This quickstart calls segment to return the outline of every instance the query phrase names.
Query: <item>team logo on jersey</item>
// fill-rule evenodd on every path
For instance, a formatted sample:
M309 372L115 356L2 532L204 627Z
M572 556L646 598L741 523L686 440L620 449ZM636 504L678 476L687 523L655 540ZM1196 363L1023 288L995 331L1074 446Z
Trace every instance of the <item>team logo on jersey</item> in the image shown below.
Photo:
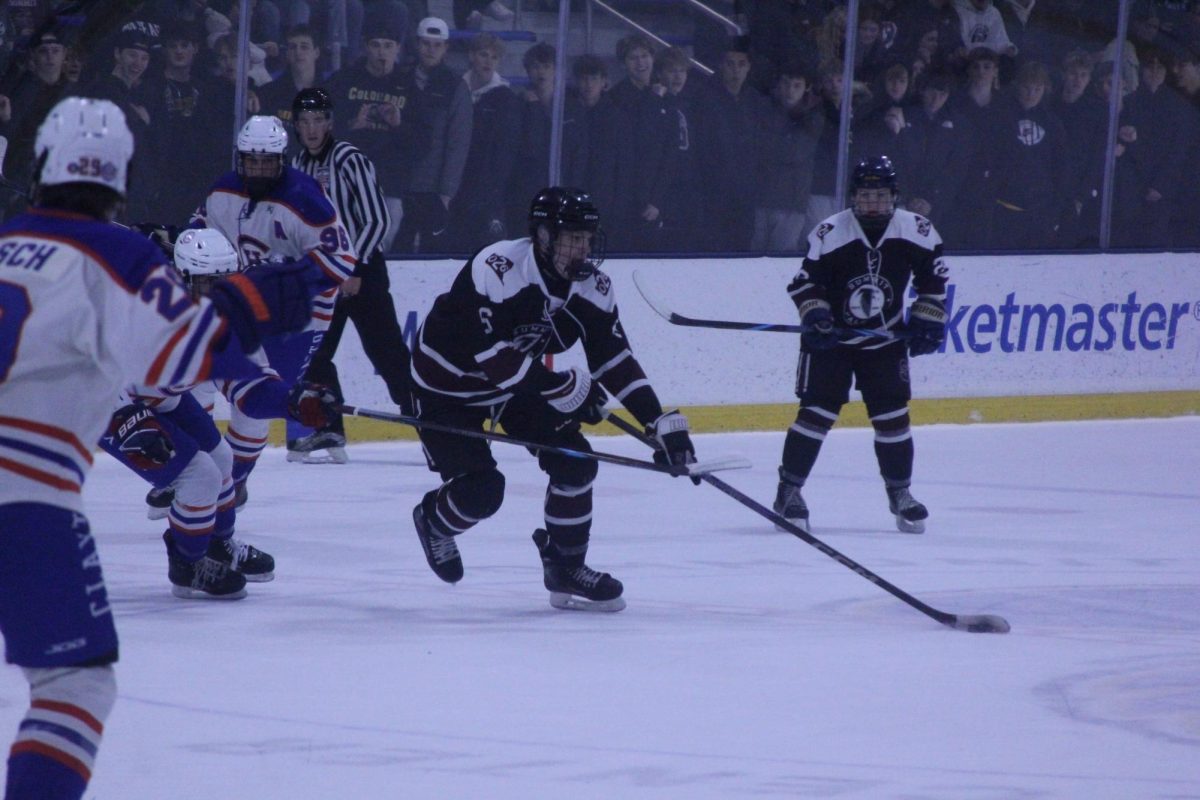
M609 294L611 287L611 279L606 275L602 273L595 273L595 284L597 291L606 296Z
M513 345L521 352L536 357L544 351L549 341L551 329L550 325L540 322L516 326L512 339Z
M237 248L242 255L242 266L250 266L267 261L270 253L270 246L246 234L238 236Z
M834 226L829 223L821 223L818 227L815 232L818 239L823 240L827 234L833 230Z
M493 253L486 258L485 264L491 268L497 275L503 282L505 273L511 270L514 265L512 261L506 257L497 253Z
M872 274L857 276L846 285L846 298L844 306L844 317L851 322L864 322L881 315L894 299L894 290L890 282L880 275Z
M931 224L929 220L920 216L916 216L917 224L917 232L921 235L927 237L931 230Z

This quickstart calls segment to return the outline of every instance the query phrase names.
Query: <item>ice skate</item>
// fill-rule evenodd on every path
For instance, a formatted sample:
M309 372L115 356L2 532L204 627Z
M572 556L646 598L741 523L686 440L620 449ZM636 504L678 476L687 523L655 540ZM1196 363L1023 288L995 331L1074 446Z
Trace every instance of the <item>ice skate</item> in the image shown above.
M449 583L455 583L462 579L464 570L460 554L453 536L447 536L438 532L426 515L422 504L418 504L413 511L413 520L429 566L440 579Z
M233 537L223 539L213 536L210 541L206 557L226 565L230 569L240 574L249 582L268 582L273 580L275 563L272 556L256 548Z
M774 512L807 533L809 529L809 510L801 494L801 486L781 480L778 485L776 497L773 506ZM775 524L776 530L783 532L788 532L788 528Z
M925 529L925 521L929 515L926 507L912 497L908 487L888 487L889 509L895 516L897 528L900 532L909 533L923 533Z
M246 579L240 574L231 570L227 565L206 556L195 562L190 562L183 558L172 541L170 531L162 536L168 552L168 578L172 585L172 595L185 599L207 599L234 600L244 598Z
M607 573L598 572L581 563L577 566L572 566L564 562L550 543L548 532L538 528L533 535L533 540L539 551L544 569L544 586L550 593L550 604L555 608L571 610L614 612L622 610L627 606L622 596L623 584Z
M316 464L327 463L344 464L349 462L345 449L346 441L344 435L331 431L317 431L313 433L287 443L287 461L295 463ZM324 451L326 455L320 455L318 451Z
M175 492L173 487L169 486L162 489L152 488L147 494L145 500L147 507L147 519L156 520L166 518L174 499Z

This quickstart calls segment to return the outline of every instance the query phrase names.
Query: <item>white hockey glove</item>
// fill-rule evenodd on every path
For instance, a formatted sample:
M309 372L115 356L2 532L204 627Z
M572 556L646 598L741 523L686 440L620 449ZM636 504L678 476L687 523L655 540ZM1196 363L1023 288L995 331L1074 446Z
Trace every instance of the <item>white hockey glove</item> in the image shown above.
M655 440L661 450L654 454L654 460L659 464L684 466L696 462L695 451L690 439L688 420L678 409L663 414L646 428L646 434ZM690 479L698 486L701 481L699 477L694 476Z
M557 388L542 393L548 404L557 411L572 420L592 425L599 424L607 414L604 407L607 401L607 395L600 385L592 382L590 373L572 368L564 372L554 373L562 378L562 382Z

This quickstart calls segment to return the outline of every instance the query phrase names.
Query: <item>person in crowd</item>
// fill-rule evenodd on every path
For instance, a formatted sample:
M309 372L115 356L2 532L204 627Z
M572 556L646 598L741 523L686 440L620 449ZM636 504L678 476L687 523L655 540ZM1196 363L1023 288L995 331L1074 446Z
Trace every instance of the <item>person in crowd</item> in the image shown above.
M772 113L767 117L756 180L759 198L756 212L752 250L771 252L797 252L808 229L806 215L813 176L816 147L826 122L819 98L811 90L802 61L781 67L775 91Z
M457 72L445 63L449 42L449 29L445 21L436 17L424 17L418 24L416 33L417 62L413 68L413 79L417 90L413 112L420 116L428 132L429 146L414 165L408 194L404 198L405 215L393 249L398 252L443 253L448 243L449 210L462 182L473 130L473 106L467 84Z
M911 174L914 157L912 150L914 146L910 118L915 109L910 94L911 83L908 68L903 62L894 62L879 77L877 88L873 93L870 109L852 123L851 159L856 162L869 153L887 153L898 170L902 170L903 174Z
M895 25L886 20L883 5L869 2L860 7L858 21L854 71L855 79L868 84L874 83L889 63L895 59L892 47L895 43L894 38L890 40L884 35L885 25L889 26L890 32L894 35Z
M932 65L939 69L947 68L961 41L961 26L951 0L913 0L896 8L894 16L902 40L901 51L912 55L923 51L924 69ZM922 43L931 31L937 31L936 42L931 51L929 46L933 39L923 47ZM913 73L920 72L914 68Z
M1094 155L1094 150L1081 144L1092 141L1099 130L1108 130L1108 110L1100 100L1097 92L1089 91L1095 60L1091 55L1076 48L1063 56L1061 64L1061 88L1051 100L1050 107L1062 121L1069 141L1080 144L1069 148L1067 154L1070 164L1067 190L1071 201L1059 223L1059 241L1063 246L1072 247L1084 240L1098 241L1099 228L1085 229L1080 216L1088 189L1084 184L1083 177L1091 172L1086 160Z
M673 119L676 127L673 180L667 189L663 202L663 249L678 252L693 252L714 249L713 227L706 216L711 205L707 200L705 153L712 139L711 128L713 117L709 105L709 91L699 79L692 79L690 58L682 48L672 47L662 52L656 60L654 86L656 92L660 92L669 118Z
M331 77L326 86L338 111L336 136L358 148L375 163L379 172L379 182L385 193L391 224L381 243L383 250L389 253L403 216L403 197L407 190L413 166L428 145L428 134L419 115L412 110L416 87L411 73L399 67L404 31L393 23L387 14L369 18L364 35L365 60L342 69Z
M55 106L68 88L68 82L64 76L65 44L57 31L51 29L42 32L31 41L28 57L29 70L10 95L0 94L0 135L7 136L9 148L3 162L3 175L18 186L28 186L35 166L34 145L37 129L51 108ZM0 203L0 208L7 207L10 214L19 213L24 207L26 198L16 193L6 193Z
M285 57L287 68L281 76L260 90L260 110L266 115L274 116L287 124L291 122L292 102L298 92L316 86L321 79L320 66L322 55L322 49L312 28L304 23L289 28L285 36Z
M612 148L617 140L617 111L610 94L607 67L603 59L593 54L585 54L577 57L572 63L573 92L580 101L580 123L589 144L587 161L580 184L590 187L589 193L599 207L613 209L616 203Z
M1054 246L1057 223L1069 201L1070 165L1068 154L1071 144L1061 121L1045 101L1051 85L1047 67L1036 62L1025 62L1018 71L1011 96L1003 99L993 126L986 134L993 203L991 234L987 243L990 249L1032 251L1043 250Z
M1170 225L1172 246L1185 248L1200 247L1200 138L1195 133L1200 130L1200 52L1192 47L1179 49L1173 61L1172 72L1175 88L1186 109L1190 123L1185 128L1191 135L1183 151L1178 155L1177 167L1181 180L1178 201L1171 206Z
M974 51L982 48L991 51L999 57L1011 58L1017 56L1017 49L1010 39L1000 12L991 0L954 0L954 7L960 21L960 31L958 57L966 60Z
M816 147L813 177L805 223L810 230L822 220L837 212L837 182L836 177L841 116L843 77L843 62L840 58L822 62L818 75L818 90L824 122ZM870 102L870 93L864 88L856 87L852 91L851 99L853 111L861 111Z
M965 117L957 112L949 102L954 86L954 78L949 72L934 72L924 77L920 91L921 104L906 117L910 124L912 167L912 177L907 182L907 209L931 220L948 238L960 231L971 227L972 222L961 214L961 198L978 137Z
M513 178L521 133L522 103L505 79L496 70L504 49L501 41L492 33L480 33L471 39L467 49L470 68L463 77L473 102L472 133L461 185L451 207L451 249L456 252L472 252L484 244L502 239L508 234L505 223L507 192Z
M988 145L998 127L997 119L1001 110L999 86L999 56L991 49L981 47L971 51L967 61L967 84L951 99L954 111L962 116L977 137L976 145L969 162L958 211L960 218L969 223L958 231L962 237L957 246L966 249L981 249L988 246L995 194L992 188L991 157Z
M875 435L875 454L898 531L922 534L929 512L911 493L914 452L908 405L911 395L909 357L935 353L944 342L947 317L945 298L948 270L942 257L942 240L928 219L895 207L898 183L894 168L885 156L876 156L860 161L852 173L852 206L824 220L809 237L807 255L787 289L804 327L795 389L801 405L785 437L774 511L794 525L809 530L809 508L801 493L825 440L848 399L851 382L861 392ZM904 322L905 300L911 282L916 297ZM861 331L881 333L907 331L908 338L882 338Z
M468 260L447 291L438 296L418 332L412 367L419 421L479 432L490 421L499 422L510 435L541 445L587 452L592 448L580 430L582 424L596 425L604 418L608 390L641 423L660 448L655 458L666 464L686 465L696 461L686 418L678 411L665 411L623 331L611 280L598 269L603 257L600 213L586 193L569 187L546 187L531 202L528 237L488 244ZM592 486L597 474L597 461L564 455L560 450L541 450L536 459L549 479L543 502L545 525L533 532L552 606L564 609L615 612L625 608L621 581L586 564L593 518ZM500 510L506 484L486 441L424 427L417 427L429 467L442 481L413 508L414 524L430 569L443 581L454 584L464 578L464 566L457 542L460 536ZM544 365L543 357L579 345L587 364L556 372Z
M490 18L498 22L505 23L512 21L516 14L500 0L453 0L452 11L456 28L476 30L481 28L485 18Z
M303 375L306 380L329 388L339 405L344 402L334 358L348 319L353 322L366 356L385 383L393 403L410 412L409 354L397 316L381 244L389 223L384 195L377 182L374 164L358 149L333 137L335 105L327 92L319 87L311 87L296 94L291 115L301 150L292 160L292 166L315 179L333 204L359 258L348 292L343 291L321 343ZM332 419L318 431L287 443L289 461L308 461L316 450L326 450L336 462L344 457L345 431L341 414L335 412Z

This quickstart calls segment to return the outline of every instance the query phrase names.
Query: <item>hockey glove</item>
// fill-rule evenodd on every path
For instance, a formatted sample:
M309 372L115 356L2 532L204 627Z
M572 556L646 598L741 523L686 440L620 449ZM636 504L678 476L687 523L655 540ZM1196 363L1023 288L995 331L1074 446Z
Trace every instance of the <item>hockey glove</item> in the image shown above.
M943 344L946 334L947 313L941 300L922 295L913 302L910 310L908 352L912 357L935 353Z
M807 311L802 317L801 324L805 329L801 336L803 348L812 351L833 349L838 343L839 338L833 327L833 317L829 307L825 305L819 305Z
M658 464L684 466L696 462L695 451L690 439L688 422L685 416L676 409L663 414L645 428L646 435L654 439L660 450L654 454L654 459ZM694 476L690 478L694 484L699 485L701 481L699 477Z
M128 404L117 410L112 416L108 431L114 445L135 468L142 471L151 471L166 465L175 454L172 439L149 407L138 404Z
M318 267L306 258L294 262L258 266L244 273L238 273L215 283L208 296L222 317L228 321L244 352L251 353L258 349L262 337L302 330L310 322L312 299L322 289L323 277Z
M316 429L324 428L337 420L339 415L337 398L329 387L321 384L304 381L300 381L292 387L288 395L288 415L308 427Z

